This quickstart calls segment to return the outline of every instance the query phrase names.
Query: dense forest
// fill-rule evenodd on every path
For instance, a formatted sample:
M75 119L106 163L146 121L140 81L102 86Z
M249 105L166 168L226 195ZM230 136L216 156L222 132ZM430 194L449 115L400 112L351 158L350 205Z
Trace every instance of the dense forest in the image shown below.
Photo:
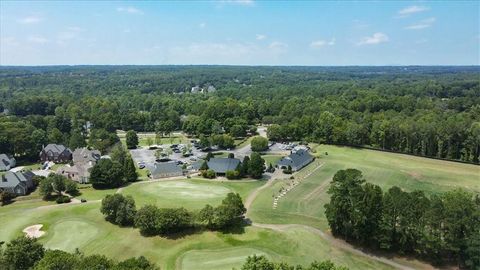
M0 112L5 111L0 118L0 153L13 154L20 158L35 158L42 145L48 143L62 143L72 147L83 146L87 138L86 127L92 127L87 143L103 151L119 140L113 132L117 129L167 133L179 129L196 136L228 133L235 137L245 136L258 123L269 124L268 132L270 139L281 141L292 140L371 147L425 156L479 163L480 147L480 66L452 67L252 67L230 66L100 66L0 67ZM205 87L214 86L217 90L212 93L191 93L190 89L195 86Z

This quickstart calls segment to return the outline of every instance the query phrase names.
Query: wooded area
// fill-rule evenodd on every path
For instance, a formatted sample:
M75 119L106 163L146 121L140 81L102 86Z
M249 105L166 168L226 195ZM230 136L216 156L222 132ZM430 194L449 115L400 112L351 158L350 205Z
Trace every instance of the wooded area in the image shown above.
M59 66L55 67L0 67L0 112L7 108L8 114L0 117L0 152L14 154L18 157L35 158L44 143L62 143L73 148L85 144L87 126L93 127L88 144L103 151L119 140L113 132L117 129L155 132L165 134L181 129L187 133L206 136L226 132L235 137L245 136L257 123L270 124L267 135L274 140L300 140L325 143L367 146L412 154L478 163L480 152L480 67L246 67L224 66ZM203 87L213 85L218 90L213 93L190 93L190 89L197 85Z

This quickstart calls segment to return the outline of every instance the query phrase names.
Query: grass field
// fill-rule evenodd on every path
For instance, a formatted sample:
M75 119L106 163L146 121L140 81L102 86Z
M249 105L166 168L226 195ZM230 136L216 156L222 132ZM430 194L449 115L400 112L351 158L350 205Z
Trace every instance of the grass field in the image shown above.
M386 265L366 260L362 257L350 254L334 247L318 236L302 228L293 228L280 232L250 227L246 227L243 231L230 233L212 232L195 232L191 234L179 235L169 238L141 236L136 229L118 227L105 221L99 210L100 202L92 200L83 204L71 205L55 205L33 199L0 207L0 241L7 241L22 234L22 229L33 224L43 224L46 233L39 241L49 248L66 250L71 252L78 248L87 254L100 253L116 259L124 259L128 257L144 255L165 269L230 269L234 266L239 267L247 255L264 254L275 260L306 264L314 260L331 259L343 265L355 266L351 269L361 269L361 266L379 269L391 269ZM192 180L162 181L137 184L126 187L120 192L134 196L139 205L147 203L155 203L163 207L185 207L191 209L197 209L208 203L215 205L230 191L238 192L244 197L253 189L260 186L263 182L246 182L212 181L193 179ZM84 192L92 199L113 191L93 191L88 188Z
M239 193L244 198L255 188L259 187L264 184L262 181L252 181L248 182L240 181L211 181L200 179L191 179L189 180L183 180L144 182L131 185L122 190L122 194L133 196L136 200L137 205L155 204L161 207L184 207L188 209L199 209L209 203L214 206L219 205L229 192Z
M321 229L327 229L323 205L329 201L327 191L329 182L339 169L354 168L361 170L366 180L381 186L384 191L394 185L409 191L416 190L422 190L429 194L447 191L459 187L474 192L480 192L480 166L437 160L370 150L333 146L321 145L316 148L322 166L279 201L276 210L272 209L272 196L278 193L281 187L285 187L290 180L279 181L269 188L262 191L252 205L251 218L259 222L270 223L301 223L317 227Z
M57 205L53 202L43 202L37 191L11 204L0 208L0 241L7 241L21 234L25 227L41 223L46 234L40 240L46 247L72 251L78 248L87 254L99 253L117 259L143 255L156 263L163 269L229 269L240 266L247 255L263 254L275 261L284 261L294 264L306 264L316 260L328 259L352 269L391 269L390 266L342 249L312 231L300 226L290 226L277 230L249 227L231 233L213 232L192 232L167 238L159 237L142 237L136 229L119 227L106 222L100 212L100 200L107 194L112 194L118 190L95 190L88 186L82 186L80 197L88 199L87 203L72 205ZM363 170L366 180L380 185L385 189L395 184L407 190L420 189L430 194L452 189L456 186L480 193L480 185L478 178L480 167L476 166L373 151L331 146L319 146L316 150L320 156L314 164L298 173L306 175L316 163L322 166L279 201L277 210L272 209L272 196L291 180L276 180L273 185L262 190L254 201L249 216L255 223L284 224L306 224L327 231L323 205L328 201L327 189L329 181L338 169L355 168ZM255 189L263 185L265 181L230 181L195 179L184 180L144 181L122 188L121 193L134 196L138 206L150 203L163 207L184 207L191 210L198 210L206 204L218 205L228 192L238 192L244 199ZM394 260L420 268L416 261ZM274 162L280 156L263 156L269 162Z

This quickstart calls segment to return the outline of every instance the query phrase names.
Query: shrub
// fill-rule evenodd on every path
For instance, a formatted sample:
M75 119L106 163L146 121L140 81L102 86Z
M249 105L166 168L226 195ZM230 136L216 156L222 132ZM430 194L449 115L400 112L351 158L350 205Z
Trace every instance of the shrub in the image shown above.
M70 203L71 201L70 197L62 195L63 196L59 196L56 198L56 202L57 204Z
M226 171L226 175L227 179L231 180L238 179L240 178L240 174L239 171L235 170L228 170L230 171Z
M0 191L0 202L2 206L10 203L16 196L15 194L7 191Z
M205 178L212 179L216 177L215 171L214 171L210 169L202 171L202 176Z

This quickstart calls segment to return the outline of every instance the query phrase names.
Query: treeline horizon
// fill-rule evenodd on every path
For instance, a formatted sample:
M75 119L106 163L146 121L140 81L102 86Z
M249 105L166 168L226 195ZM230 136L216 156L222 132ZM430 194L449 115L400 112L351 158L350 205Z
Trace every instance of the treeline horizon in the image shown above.
M0 151L21 157L39 150L24 149L30 145L37 147L43 143L62 143L68 145L73 137L77 141L88 138L83 124L91 122L95 139L104 138L115 141L108 133L114 133L116 129L154 132L166 135L173 130L182 130L191 135L204 136L226 133L236 137L247 136L256 124L271 124L269 131L270 138L279 141L300 141L370 147L409 154L475 163L480 161L480 68L476 66L464 67L424 67L418 66L364 67L272 67L218 66L87 66L75 67L62 67L0 68L0 111L8 109L8 115L0 116ZM192 94L190 88L197 85L201 87L214 86L218 91L208 94Z

